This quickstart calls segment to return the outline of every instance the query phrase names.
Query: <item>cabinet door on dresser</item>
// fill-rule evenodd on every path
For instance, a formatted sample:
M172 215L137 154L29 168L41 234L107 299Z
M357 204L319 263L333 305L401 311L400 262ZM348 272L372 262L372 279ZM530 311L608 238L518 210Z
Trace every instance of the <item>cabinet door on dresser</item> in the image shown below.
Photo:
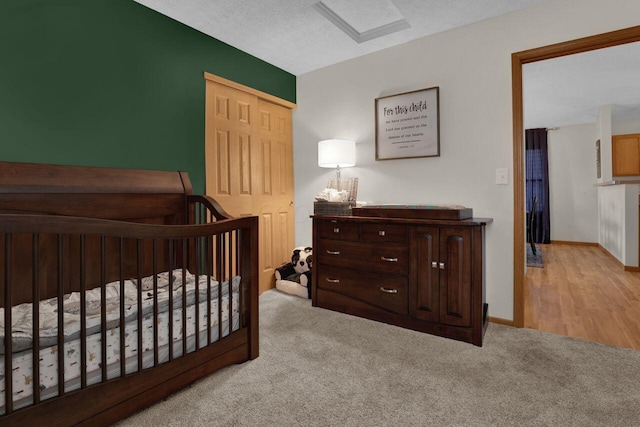
M471 276L472 272L471 257L471 232L470 228L442 227L417 227L412 230L411 239L412 262L410 288L410 313L412 317L433 322L457 326L471 326Z

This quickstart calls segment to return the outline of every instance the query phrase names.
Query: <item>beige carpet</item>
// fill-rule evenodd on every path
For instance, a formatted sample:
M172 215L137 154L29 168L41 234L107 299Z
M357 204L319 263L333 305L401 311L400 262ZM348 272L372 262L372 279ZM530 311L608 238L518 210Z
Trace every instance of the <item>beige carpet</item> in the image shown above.
M224 369L117 425L122 426L464 426L625 426L640 425L640 352L536 331L489 324L483 348L313 307L309 301L272 290L260 296L260 358Z

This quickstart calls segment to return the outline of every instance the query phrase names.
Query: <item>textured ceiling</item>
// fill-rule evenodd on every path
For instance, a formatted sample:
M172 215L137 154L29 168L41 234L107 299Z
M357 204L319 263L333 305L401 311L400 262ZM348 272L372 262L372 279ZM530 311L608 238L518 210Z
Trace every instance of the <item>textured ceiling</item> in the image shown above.
M369 53L410 41L415 39L543 3L550 0L322 0L323 4L342 17L357 31L362 32L403 17L411 27L394 33L360 43L357 42L331 22L314 7L321 0L135 0L135 1L291 73L298 75Z
M537 6L554 0L133 0L293 74L300 75L327 66L433 34L522 9ZM556 127L596 122L600 105L612 105L614 120L640 118L640 69L640 43L528 64L524 68L525 128ZM335 15L331 22L326 15Z
M599 106L612 105L612 118L617 121L633 119L640 119L640 42L638 42L526 64L523 67L523 87L525 128L557 127L598 122Z

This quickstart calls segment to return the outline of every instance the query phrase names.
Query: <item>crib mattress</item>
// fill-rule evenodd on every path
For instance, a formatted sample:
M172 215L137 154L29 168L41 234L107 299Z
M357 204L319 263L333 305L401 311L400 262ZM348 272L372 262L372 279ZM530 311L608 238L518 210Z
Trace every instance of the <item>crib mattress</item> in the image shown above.
M211 280L211 291L207 290L207 276L199 276L197 293L194 275L187 275L184 288L181 279L173 282L173 306L172 317L169 309L168 274L163 273L163 278L158 283L158 313L155 323L153 310L154 300L149 284L152 279L146 278L139 283L143 288L142 351L143 355L142 370L156 365L154 348L158 348L158 363L169 361L169 325L172 324L173 342L173 357L181 357L183 350L182 314L183 288L186 292L187 307L186 326L187 353L195 350L197 330L199 338L199 348L207 346L210 338L213 342L229 334L229 283L223 281L221 311L218 307L218 281ZM65 392L80 388L81 366L81 341L78 326L67 318L79 305L79 295L67 295L65 302L65 324L64 328L65 342L63 347ZM33 403L33 354L30 343L24 338L21 342L27 349L14 353L12 360L14 409ZM127 321L124 328L126 374L141 370L138 358L137 281L131 281L132 289L125 287L125 308ZM107 379L120 377L120 310L119 297L110 294L112 308L107 315L106 353ZM60 350L57 344L39 349L39 384L41 401L58 395L58 359ZM91 329L94 333L86 337L86 360L87 384L102 382L102 336L99 322L97 326L92 324ZM239 330L239 293L240 277L236 276L232 280L232 331ZM0 382L0 408L4 408L5 400L4 382ZM4 358L0 358L0 375L4 376ZM158 328L158 341L156 347L154 325ZM89 331L89 317L95 315L87 311L87 328ZM50 331L46 330L40 334L50 338ZM79 309L75 321L79 323ZM209 292L211 296L210 305L207 299ZM87 305L92 304L87 296ZM57 336L51 341L57 343Z

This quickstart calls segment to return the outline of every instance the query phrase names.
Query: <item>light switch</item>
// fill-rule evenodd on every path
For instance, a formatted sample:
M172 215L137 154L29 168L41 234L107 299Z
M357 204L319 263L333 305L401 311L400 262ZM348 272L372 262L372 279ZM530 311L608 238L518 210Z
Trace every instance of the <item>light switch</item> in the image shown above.
M508 168L497 168L496 171L496 184L499 185L507 185L508 183Z

